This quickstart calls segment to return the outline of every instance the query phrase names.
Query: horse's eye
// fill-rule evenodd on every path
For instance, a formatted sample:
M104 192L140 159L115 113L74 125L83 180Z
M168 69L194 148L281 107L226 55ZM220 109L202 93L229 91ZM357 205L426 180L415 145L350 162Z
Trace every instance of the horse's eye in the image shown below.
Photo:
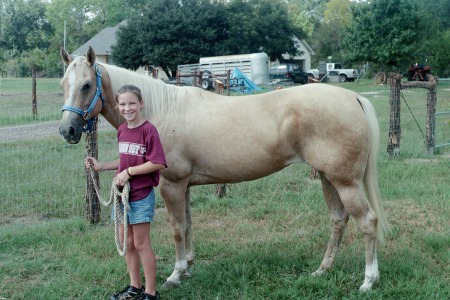
M85 83L82 88L83 91L86 91L90 89L91 87L91 83Z

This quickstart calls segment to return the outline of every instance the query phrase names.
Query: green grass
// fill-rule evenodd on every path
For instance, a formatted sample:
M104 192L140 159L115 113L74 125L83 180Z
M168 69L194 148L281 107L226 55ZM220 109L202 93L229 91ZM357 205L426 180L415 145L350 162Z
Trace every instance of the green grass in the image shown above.
M39 122L57 120L61 118L61 110L63 103L63 94L59 84L60 79L54 78L38 78L36 86L37 110L37 115L33 117L32 110L32 82L31 78L14 78L8 79L2 78L0 81L0 103L2 106L2 110L0 110L0 126L11 126L27 124Z
M191 268L193 276L185 280L180 288L161 292L163 299L425 299L448 299L450 230L448 222L450 189L448 182L450 166L449 155L427 156L421 134L410 112L402 106L402 131L401 154L394 158L387 158L386 151L389 114L388 101L388 87L375 86L368 80L342 84L363 94L374 103L380 122L382 142L378 166L381 191L386 211L393 230L385 245L379 247L380 281L371 292L363 294L357 290L364 277L364 241L354 221L350 220L334 269L318 279L309 275L318 268L326 248L330 227L329 216L321 194L320 182L309 177L310 168L305 165L295 165L263 179L230 185L225 198L219 199L213 194L214 186L193 187L192 193L193 229L197 261ZM0 299L104 299L128 283L125 263L115 250L113 227L109 219L109 209L102 208L102 223L90 226L84 218L84 192L86 179L83 168L84 144L68 145L59 137L22 142L0 142L2 153L0 232ZM162 199L158 194L158 210L155 222L152 226L152 243L158 259L157 283L159 287L172 272L174 265L174 249L171 230ZM115 132L101 132L100 137L100 160L116 158ZM412 89L407 100L421 126L425 126L425 98L416 98ZM0 81L1 93L23 92L15 80L8 82L10 91L6 92L4 82ZM113 172L101 173L104 195L107 196ZM446 154L447 148L441 148L441 154Z
M450 291L448 287L448 246L450 242L448 223L448 203L449 187L435 184L434 178L422 178L421 195L414 195L419 188L411 189L411 177L394 174L393 170L403 169L403 174L417 173L419 169L415 163L383 161L381 165L390 164L389 171L395 177L381 178L386 209L394 232L379 250L381 280L370 293L361 294L357 289L363 279L364 257L363 240L354 222L350 221L334 270L319 278L313 278L308 275L318 267L325 249L329 232L329 220L321 195L319 182L308 178L309 167L301 165L292 166L281 172L257 181L231 185L226 198L218 199L212 193L212 187L193 187L193 218L197 260L192 268L193 277L185 280L180 288L162 292L164 299L304 299L412 299L443 299ZM41 221L30 225L16 224L2 226L0 248L0 295L9 299L102 299L128 282L124 262L115 251L112 225L106 221L91 227L80 216L65 219ZM159 209L152 231L152 242L158 258L158 285L162 284L172 271L174 260L173 243L165 209ZM435 173L438 178L449 165L424 164L418 176ZM386 188L385 184L390 181L398 182Z
M77 145L70 145L64 142L62 138L57 136L31 142L25 141L2 143L2 152L3 164L6 176L0 176L0 184L4 187L2 203L7 207L2 213L0 223L7 223L19 217L46 218L64 218L71 217L76 212L81 215L84 210L84 202L74 202L74 197L81 197L85 190L86 180L84 169L84 151L83 140ZM117 146L115 140L116 132L102 132L99 139L100 143L101 159L106 160L115 159ZM101 174L101 182L111 182L114 172L106 172ZM109 184L104 184L105 190L109 189ZM104 197L109 195L106 191Z

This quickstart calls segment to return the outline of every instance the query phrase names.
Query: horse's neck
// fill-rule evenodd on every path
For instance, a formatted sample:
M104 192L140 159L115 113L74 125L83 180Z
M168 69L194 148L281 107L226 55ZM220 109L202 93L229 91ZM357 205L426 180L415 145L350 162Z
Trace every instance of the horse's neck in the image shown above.
M101 113L104 118L114 127L117 129L125 120L123 118L120 114L115 101L115 92L112 87L111 79L109 75L105 70L105 67L103 66L102 75L103 73L103 79L102 81L104 97L104 102L103 107Z
M114 96L119 88L123 85L131 82L141 89L145 105L144 114L145 118L152 122L156 127L164 126L164 124L176 121L178 115L183 113L190 104L193 99L200 100L199 93L187 87L180 88L170 85L166 85L158 80L124 69L107 65L103 65L106 75L103 79L105 84L104 88L107 94L106 104L101 114L116 128L125 121L117 110Z
M104 118L114 127L117 129L125 121L119 113L117 109L103 109L101 113Z
M99 64L102 69L102 81L105 100L105 104L101 112L102 116L113 126L117 129L121 124L125 122L125 119L120 115L115 98L117 92L119 88L126 84L130 84L131 81L142 90L144 98L144 102L154 101L156 97L147 95L147 90L154 88L155 84L150 77L138 74L134 72L121 68L116 67L109 65ZM144 116L151 121L153 114L150 114L151 110L144 111Z

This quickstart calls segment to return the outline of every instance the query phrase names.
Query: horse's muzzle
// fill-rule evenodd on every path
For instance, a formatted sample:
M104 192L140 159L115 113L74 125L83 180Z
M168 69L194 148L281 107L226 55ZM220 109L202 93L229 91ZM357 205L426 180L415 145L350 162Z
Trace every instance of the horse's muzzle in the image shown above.
M67 143L72 144L77 144L81 138L81 131L79 134L78 132L75 128L71 126L68 128L62 128L60 125L59 131L61 135L65 140Z
M64 113L61 122L59 129L59 131L61 135L67 143L72 144L76 144L80 141L82 134L83 130L82 129L83 126L81 117L77 115L72 113L67 113L69 114Z

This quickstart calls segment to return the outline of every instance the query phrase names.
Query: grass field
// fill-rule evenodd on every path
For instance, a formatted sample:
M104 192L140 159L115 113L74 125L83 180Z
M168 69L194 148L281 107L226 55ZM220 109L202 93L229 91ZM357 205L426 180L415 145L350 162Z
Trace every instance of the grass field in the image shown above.
M386 212L393 229L384 246L379 246L380 281L371 292L361 293L357 290L364 277L364 241L354 221L350 220L334 269L320 278L310 277L321 262L329 238L330 222L321 192L320 182L309 177L310 168L305 165L293 165L274 175L255 181L230 185L225 198L217 199L211 186L196 187L192 189L193 222L196 262L192 267L193 276L185 280L180 288L161 292L163 299L425 299L448 299L450 294L449 282L450 272L450 204L450 159L448 148L440 148L438 155L427 156L419 126L425 126L426 96L424 91L407 90L404 94L412 113L402 106L402 135L401 154L394 158L388 158L386 152L389 111L387 100L389 96L389 87L375 86L369 80L341 85L360 92L374 103L380 122L382 140L378 165L381 191ZM0 219L0 299L104 299L128 283L125 263L115 250L112 224L108 219L108 209L103 209L102 223L90 226L83 217L85 180L83 168L84 144L68 145L58 136L31 141L11 142L0 141L3 165L0 181L2 192ZM173 270L174 250L171 233L162 199L158 195L158 212L152 228L152 241L158 260L157 285L161 285ZM59 119L62 100L57 80L47 80L37 91L41 94L43 109L37 109L47 116L44 120ZM0 103L14 110L15 96L26 105L32 81L9 80L0 81ZM24 117L31 111L31 105L20 113L0 111L0 120L5 120L3 127L40 121ZM104 160L115 158L114 132L105 132L100 137L100 158ZM106 196L112 174L101 174ZM440 110L449 109L448 94L444 94ZM441 126L442 134L448 134L449 129Z
M2 110L0 110L0 126L13 126L52 120L58 120L61 116L61 110L63 103L63 94L59 85L60 79L56 78L37 78L36 90L38 110L38 116L32 116L32 82L31 78L7 78L9 79L2 78L0 81L0 102L2 105Z

